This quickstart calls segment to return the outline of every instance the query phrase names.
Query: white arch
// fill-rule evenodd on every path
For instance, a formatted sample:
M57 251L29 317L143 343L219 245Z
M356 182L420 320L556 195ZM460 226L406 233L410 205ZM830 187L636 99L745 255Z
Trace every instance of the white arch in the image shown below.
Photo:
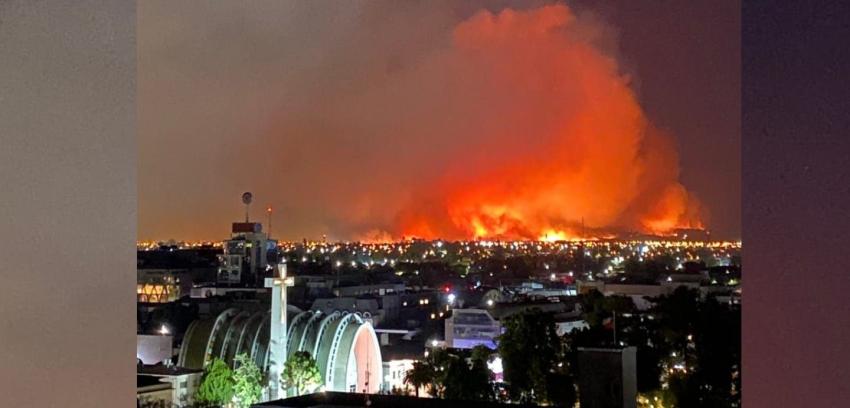
M315 338L316 339L314 344L312 350L310 350L312 356L316 359L318 359L318 352L320 345L324 332L329 324L340 316L340 312L335 311L323 318L319 325Z
M235 338L237 330L241 333L239 326L245 322L252 315L246 311L242 311L234 316L230 321L227 331L225 333L224 341L219 354L219 358L229 363L230 363L227 351L232 347L234 352L232 356L235 356L237 350L234 348L238 345L232 343L238 342L238 338Z
M308 319L301 334L296 351L304 351L306 343L310 340L311 334L311 330L315 324L323 318L322 313L317 311ZM315 358L315 355L312 356Z
M346 390L337 390L334 385L335 373L337 362L337 355L341 341L346 329L353 319L357 320L360 318L353 314L346 314L339 323L332 339L328 355L328 365L326 371L325 379L326 387L331 387L331 389L338 391L348 391ZM347 361L345 363L347 367Z
M213 356L215 341L221 330L228 320L238 312L238 310L234 308L228 308L217 316L210 334L206 347L203 362L204 360L203 366L206 367L211 361Z
M249 317L241 329L234 356L240 353L244 353L246 348L250 351L254 344L249 344L249 337L252 335L248 332L254 322L261 320L266 314L258 312ZM262 326L262 322L258 325L258 326Z
M380 390L380 387L383 381L383 363L380 348L380 344L374 329L369 322L364 320L358 328L354 335L352 342L352 346L349 352L348 361L355 361L355 371L360 364L369 364L374 362L377 372L375 373L370 373L368 380L370 385L367 392ZM369 336L371 341L369 343L372 347L372 354L368 355L369 361L357 361L357 357L355 351L358 339L364 335ZM375 359L374 361L370 359Z

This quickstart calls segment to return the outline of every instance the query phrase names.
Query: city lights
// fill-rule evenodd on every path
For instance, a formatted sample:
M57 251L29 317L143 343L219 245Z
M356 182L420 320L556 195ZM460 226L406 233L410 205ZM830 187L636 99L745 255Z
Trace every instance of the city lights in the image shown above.
M158 2L142 12L148 25L139 55L162 67L141 77L145 86L145 167L156 171L138 179L150 184L138 190L155 194L141 201L137 250L137 344L156 350L137 367L158 374L152 382L138 381L137 404L222 406L475 405L593 406L616 394L620 406L740 406L742 273L739 206L729 204L739 197L736 103L740 83L720 65L739 62L739 45L729 27L740 19L694 13L631 7L623 13L564 2L492 4L399 4L333 9L254 5L248 10L206 3L169 11Z

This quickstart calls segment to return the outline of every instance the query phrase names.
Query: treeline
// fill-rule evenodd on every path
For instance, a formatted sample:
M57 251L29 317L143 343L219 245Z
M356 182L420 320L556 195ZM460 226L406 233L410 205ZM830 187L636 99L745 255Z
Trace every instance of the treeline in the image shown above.
M637 384L640 401L667 407L740 407L741 314L739 306L719 302L713 297L702 299L698 291L681 287L671 294L654 299L654 306L650 311L639 312L629 297L605 296L595 291L582 296L582 305L589 328L558 337L554 317L536 309L503 319L505 333L499 338L497 351L480 346L470 352L454 350L434 350L407 373L406 381L419 396L421 390L439 398L500 401L565 406L573 406L581 391L576 385L581 374L578 364L578 348L583 347L617 347L634 346L637 350ZM504 382L494 385L491 381L493 377L487 366L497 352L501 358Z

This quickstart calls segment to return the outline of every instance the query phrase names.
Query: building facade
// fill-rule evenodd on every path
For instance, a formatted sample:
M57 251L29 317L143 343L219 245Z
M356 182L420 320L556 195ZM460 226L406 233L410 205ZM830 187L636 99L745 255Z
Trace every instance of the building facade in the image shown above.
M277 262L277 241L270 239L268 235L262 232L262 224L251 222L234 222L232 226L231 239L224 242L223 249L217 275L217 282L224 284L237 284L255 286L262 283L264 277L270 276L271 266Z
M483 345L492 349L496 349L496 339L501 333L501 325L486 310L480 309L454 309L451 316L445 320L445 338L446 346L451 348L470 349L478 345Z
M203 371L167 366L157 365L159 366L144 366L139 368L137 374L137 399L139 407L154 408L175 408L192 407L194 403L194 398L203 375Z

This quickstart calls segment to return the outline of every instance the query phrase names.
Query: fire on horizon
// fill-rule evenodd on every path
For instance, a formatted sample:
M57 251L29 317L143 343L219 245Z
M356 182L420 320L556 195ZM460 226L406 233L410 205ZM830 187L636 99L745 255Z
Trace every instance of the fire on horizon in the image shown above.
M259 71L258 76L269 76L244 92L250 96L229 95L225 115L204 114L202 122L222 120L256 122L246 128L255 133L214 164L209 177L229 180L212 192L182 194L182 186L163 177L140 185L140 207L140 227L182 218L168 228L185 231L238 212L225 198L240 190L255 190L261 205L275 205L275 228L290 239L328 235L336 241L395 242L408 238L457 240L550 241L614 238L636 233L670 238L678 230L711 228L707 206L681 181L680 157L675 133L655 125L644 109L626 65L605 41L607 26L561 3L534 8L482 9L444 27L444 43L414 54L399 35L400 50L387 51L386 65L357 67L363 78L345 72L364 84L359 86L343 81L347 94L328 98L328 89L337 85L334 74L325 76L329 85L270 87L279 71ZM166 228L140 230L140 238L221 239L221 234L161 235ZM254 103L268 112L242 118L238 106L257 102L253 98L279 99L286 94L287 104ZM173 120L184 133L200 133L178 116L145 123L142 133L154 134L158 126ZM156 89L153 75L142 78L141 89ZM154 205L151 191L171 198ZM144 55L156 48L145 40L140 44ZM301 106L294 103L303 99L315 105ZM156 92L141 92L143 102ZM174 208L204 208L197 213ZM271 151L277 155L273 161L263 158ZM293 224L300 222L299 232L291 233ZM206 149L206 140L192 148ZM237 123L218 126L240 129Z
M652 125L640 107L627 77L621 75L617 61L594 47L582 34L575 16L567 6L557 5L521 12L506 9L497 14L482 11L453 29L453 48L447 64L460 66L466 73L480 72L483 88L505 89L505 99L512 101L498 113L507 116L505 126L490 130L496 143L512 144L532 137L537 145L512 157L481 155L460 158L439 181L422 189L421 198L403 210L391 236L462 239L485 238L561 240L584 236L585 226L591 230L626 229L665 235L678 228L701 228L703 224L698 201L678 181L678 154L670 139ZM465 175L466 159L480 170Z

